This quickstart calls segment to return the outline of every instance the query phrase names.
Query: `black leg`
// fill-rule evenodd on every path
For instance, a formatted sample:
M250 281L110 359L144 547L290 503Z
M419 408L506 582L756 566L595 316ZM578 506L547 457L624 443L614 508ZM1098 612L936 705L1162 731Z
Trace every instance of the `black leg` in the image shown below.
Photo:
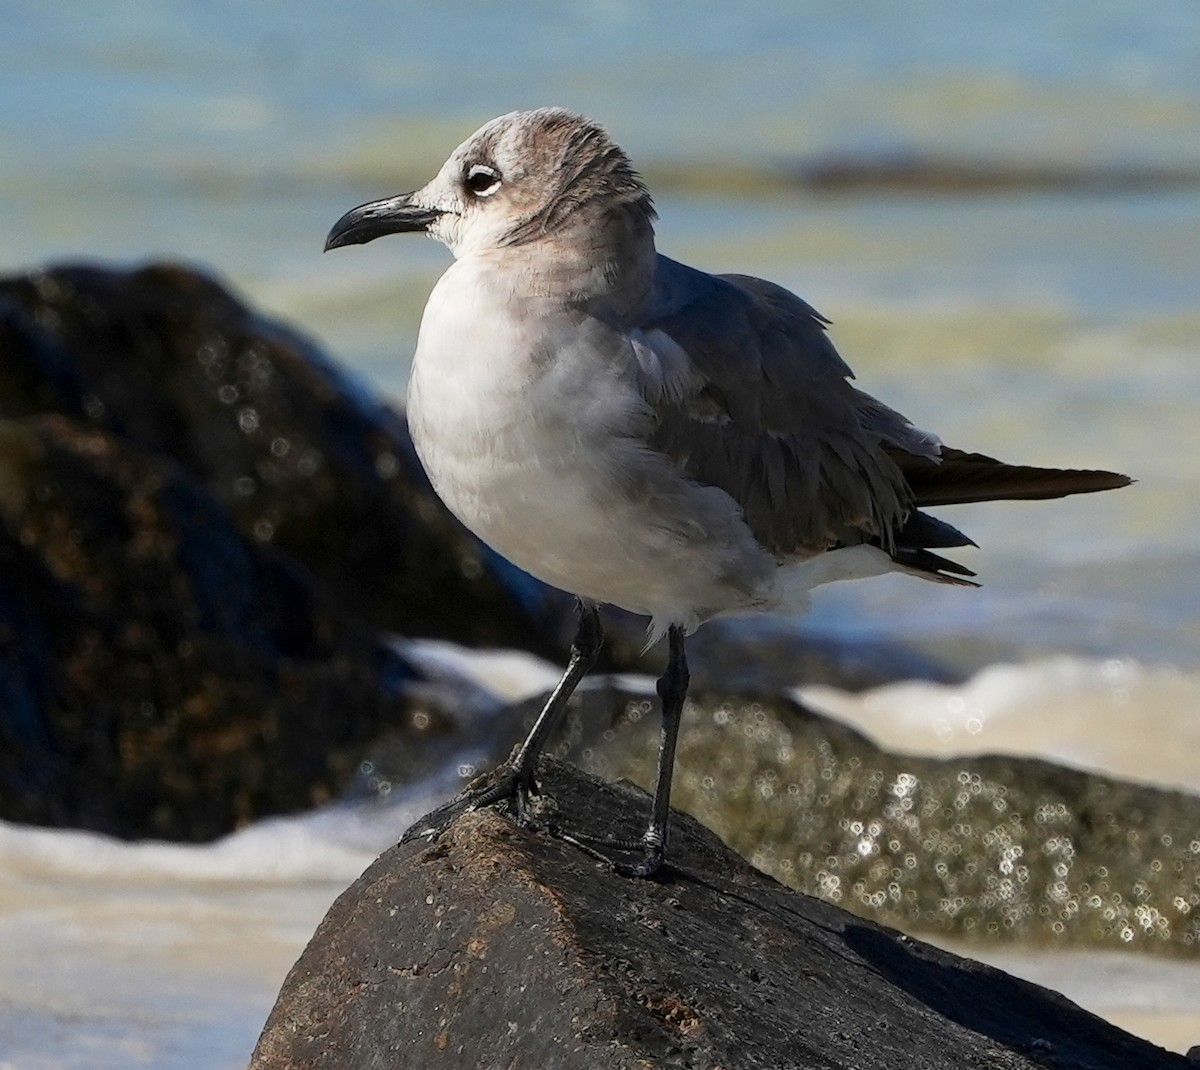
M669 657L667 669L658 681L657 688L662 704L662 723L655 792L653 800L651 820L642 838L644 853L643 861L632 870L638 876L651 876L662 867L667 839L671 788L677 741L689 680L684 633L679 626L671 626L668 633Z
M596 663L603 641L603 630L595 603L579 599L579 626L572 645L570 659L563 676L545 704L528 735L500 779L472 802L471 809L478 809L506 799L514 799L517 819L523 823L528 819L530 796L538 794L536 767L538 759L548 740L564 715L569 699L581 680Z

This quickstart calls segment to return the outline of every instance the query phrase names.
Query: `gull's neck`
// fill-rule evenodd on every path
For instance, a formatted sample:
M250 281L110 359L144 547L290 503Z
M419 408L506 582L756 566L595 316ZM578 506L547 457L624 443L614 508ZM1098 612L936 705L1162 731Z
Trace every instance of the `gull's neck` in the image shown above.
M481 252L504 277L504 281L514 297L548 301L607 319L626 319L643 306L653 286L656 255L652 222L645 209L638 202L605 206L603 210L584 205L561 222L552 232L518 244Z

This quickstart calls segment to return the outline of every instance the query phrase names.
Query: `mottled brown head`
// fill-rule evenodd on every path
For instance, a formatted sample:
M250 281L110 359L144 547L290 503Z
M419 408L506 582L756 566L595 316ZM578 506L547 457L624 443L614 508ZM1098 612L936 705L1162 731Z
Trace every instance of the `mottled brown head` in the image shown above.
M654 214L649 193L626 156L597 123L558 107L508 113L488 123L455 150L433 181L412 194L371 202L348 212L332 229L325 248L369 241L386 233L425 230L446 244L456 256L484 249L521 245L553 234L569 223L601 227L615 218L650 230Z

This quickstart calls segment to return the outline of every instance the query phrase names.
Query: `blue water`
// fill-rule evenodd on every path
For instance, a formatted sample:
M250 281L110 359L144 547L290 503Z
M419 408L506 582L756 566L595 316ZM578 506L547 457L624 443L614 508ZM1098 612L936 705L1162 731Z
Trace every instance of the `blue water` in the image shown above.
M1120 3L922 4L919 13L889 4L546 3L270 3L113 2L102 5L9 0L0 41L0 193L6 218L22 220L0 249L5 264L61 253L162 251L195 256L195 237L216 230L199 248L227 272L264 259L240 248L227 222L248 202L281 201L293 206L292 226L332 185L377 170L413 175L485 118L513 107L558 102L604 118L639 160L765 159L840 149L939 148L1002 157L1100 161L1200 162L1200 8L1190 0L1172 0L1141 11ZM119 231L99 208L111 200L125 207Z
M409 3L251 3L115 2L102 5L14 0L5 7L3 115L9 130L35 134L34 151L60 157L80 148L140 140L146 150L193 136L235 152L249 126L268 132L270 142L335 147L323 137L402 115L473 118L551 98L628 123L639 151L654 143L690 153L692 136L706 128L719 144L743 147L776 120L844 143L897 135L897 100L921 87L993 87L991 106L930 108L947 135L1009 129L1022 141L1048 117L1002 106L1023 92L1054 107L1056 98L1106 97L1116 109L1139 96L1156 97L1165 106L1198 93L1200 13L1190 0L1172 0L1141 11L1123 3L922 4L919 11L890 4L700 3ZM257 113L227 107L236 100L259 102ZM1152 143L1129 130L1128 143Z

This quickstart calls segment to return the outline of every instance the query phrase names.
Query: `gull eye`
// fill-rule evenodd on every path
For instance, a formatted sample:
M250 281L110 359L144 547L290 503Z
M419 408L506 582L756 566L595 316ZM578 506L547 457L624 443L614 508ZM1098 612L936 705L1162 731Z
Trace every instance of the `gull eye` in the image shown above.
M471 166L464 181L468 189L478 197L488 196L495 192L501 185L500 175L494 168L481 164Z

